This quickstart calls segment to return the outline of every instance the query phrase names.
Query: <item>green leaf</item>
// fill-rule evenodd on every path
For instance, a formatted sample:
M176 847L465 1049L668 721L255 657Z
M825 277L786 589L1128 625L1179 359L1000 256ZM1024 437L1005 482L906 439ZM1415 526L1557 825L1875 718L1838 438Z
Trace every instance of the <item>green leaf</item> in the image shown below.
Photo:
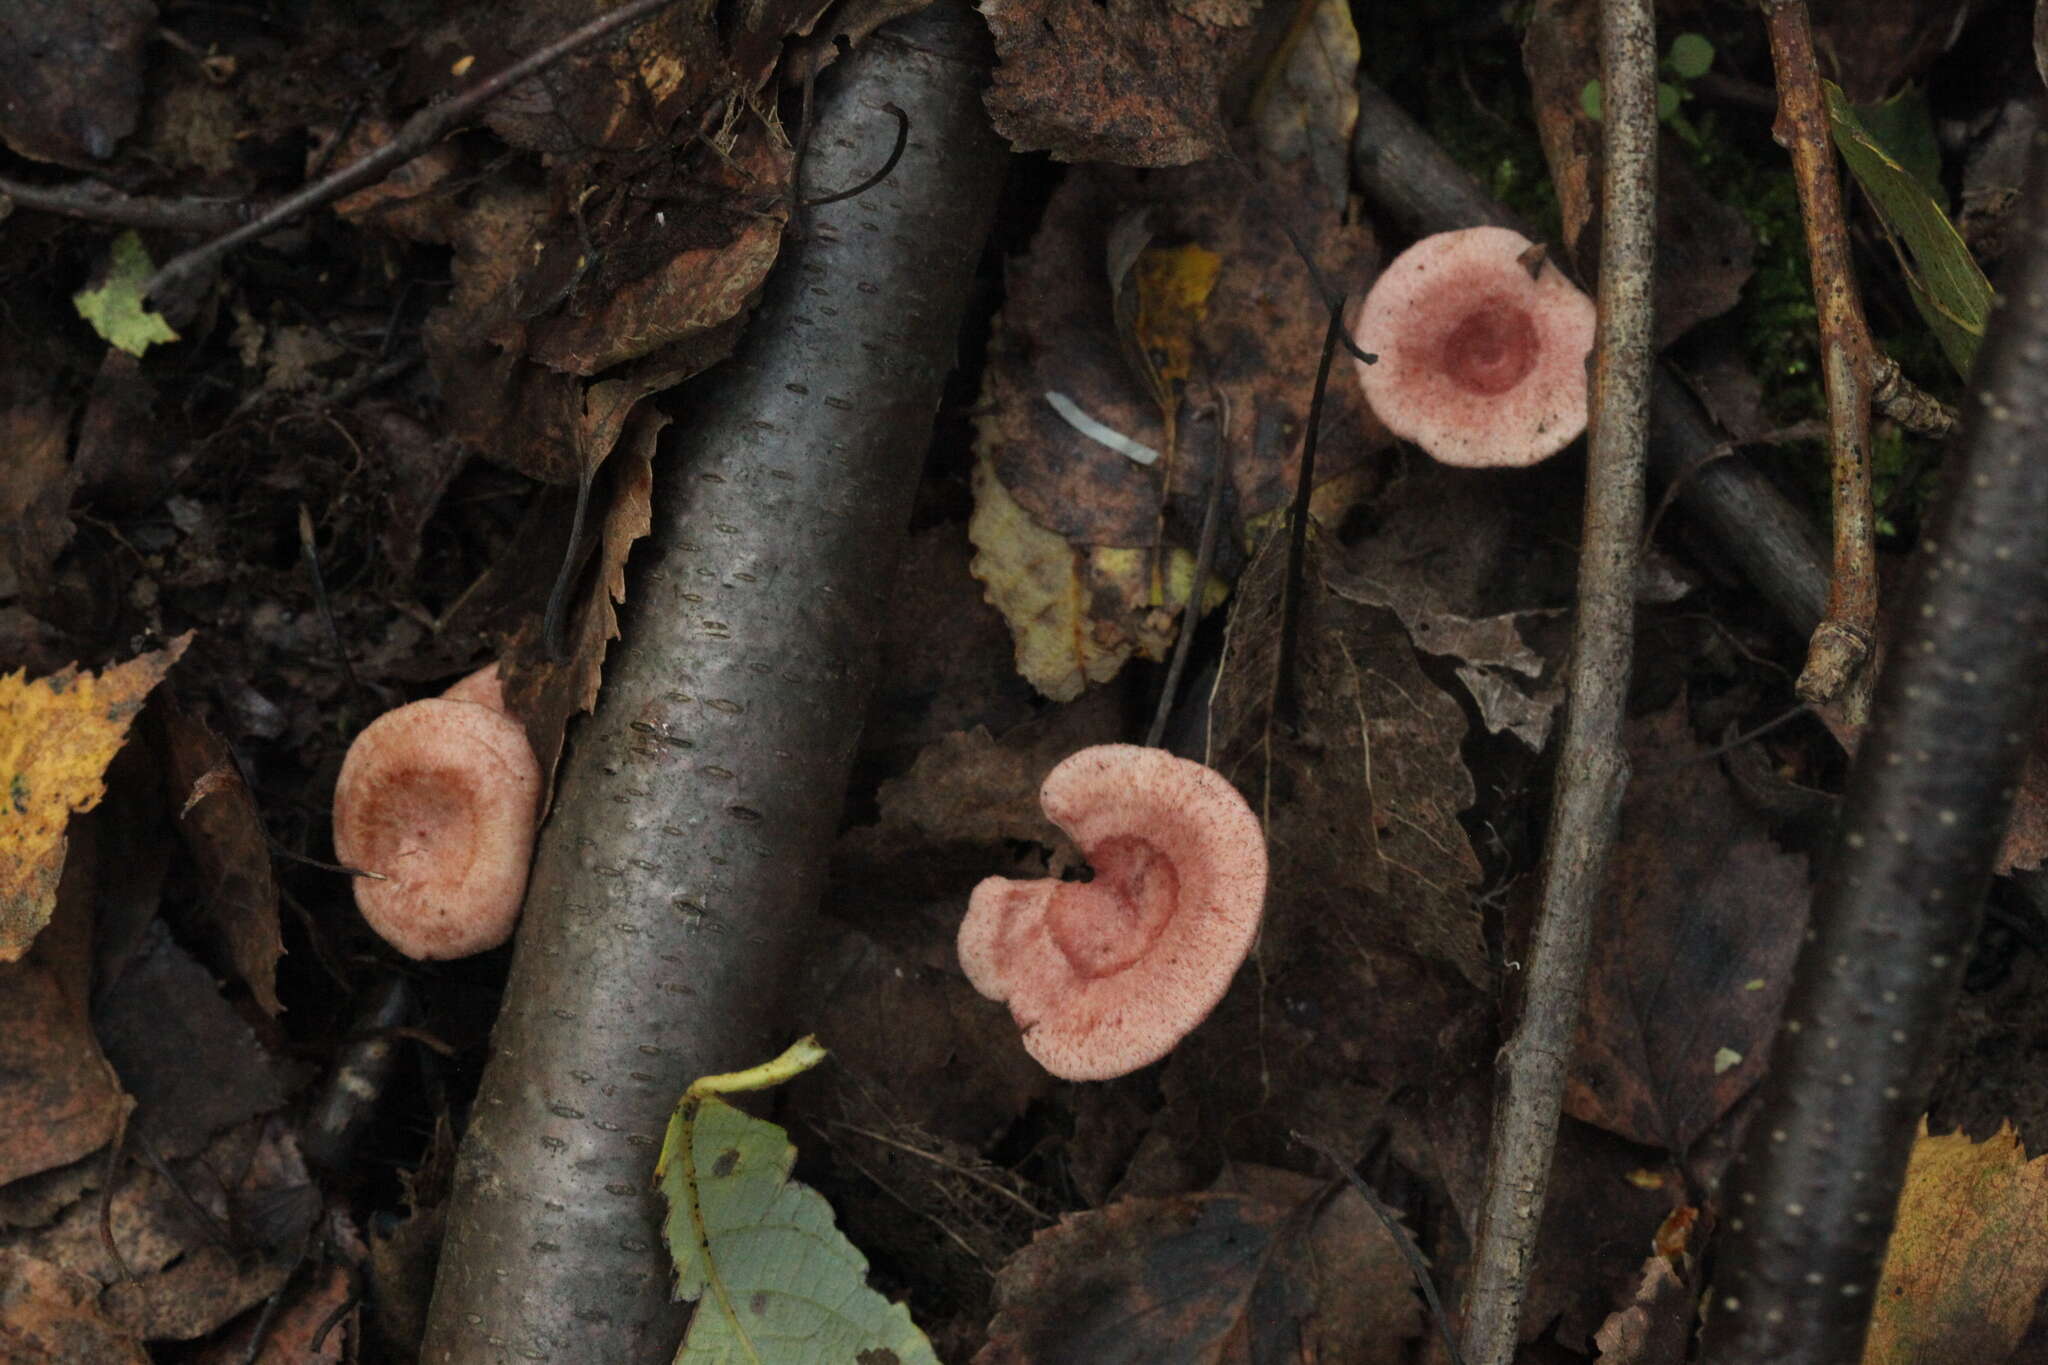
M1967 377L1983 334L1995 293L1951 221L1920 178L1866 126L1836 85L1825 82L1834 139L1853 175L1869 194L1900 255L1910 293L1956 371Z
M1946 211L1949 203L1946 189L1941 180L1942 160L1932 112L1924 91L1910 85L1895 96L1880 102L1851 106L1860 125L1869 136L1920 183L1934 203Z
M1603 121L1603 92L1602 85L1598 78L1587 82L1581 93L1581 104L1583 110L1589 118L1596 122Z
M802 1073L827 1054L808 1036L771 1063L739 1073L701 1078L686 1091L670 1122L655 1175L670 1208L663 1232L677 1271L676 1298L699 1304L675 1360L680 1365L823 1365L865 1360L892 1360L903 1365L939 1365L935 1353L902 1304L892 1303L866 1285L867 1259L837 1230L831 1208L819 1193L789 1179L796 1153L782 1128L744 1113L718 1097L720 1093L763 1088Z
M1660 121L1669 122L1677 116L1685 95L1677 86L1660 81L1657 86L1657 113Z
M1715 47L1704 35L1688 32L1677 35L1672 41L1666 60L1669 69L1682 80L1691 80L1705 75L1712 65L1715 57Z
M115 239L104 281L96 287L79 291L72 298L78 313L110 344L139 358L151 345L179 340L179 336L160 315L143 308L142 290L155 268L137 233L130 230Z

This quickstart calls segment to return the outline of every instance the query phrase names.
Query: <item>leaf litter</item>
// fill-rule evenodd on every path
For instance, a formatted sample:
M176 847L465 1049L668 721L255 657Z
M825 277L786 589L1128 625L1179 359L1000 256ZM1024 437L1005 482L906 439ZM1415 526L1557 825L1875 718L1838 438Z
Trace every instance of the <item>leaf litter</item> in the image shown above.
M885 1295L907 1298L946 1358L1061 1359L1093 1319L1074 1312L1081 1249L1104 1249L1094 1287L1158 1332L1175 1254L1219 1271L1181 1319L1202 1333L1296 1326L1330 1359L1425 1338L1407 1283L1351 1195L1331 1193L1289 1131L1335 1139L1405 1211L1449 1299L1462 1284L1502 1002L1511 1005L1569 602L1576 471L1465 481L1389 448L1347 383L1331 390L1301 648L1302 726L1270 722L1278 558L1265 546L1298 464L1323 303L1279 226L1283 215L1339 290L1368 284L1382 245L1348 198L1350 18L1343 5L1147 0L1077 7L988 2L999 60L990 109L1013 140L1086 165L1023 172L1047 205L1035 232L1019 226L977 406L966 388L933 467L829 896L797 993L840 1060L790 1087L782 1115ZM290 1237L327 1196L330 1230L409 1195L403 1236L380 1237L386 1344L406 1349L402 1284L428 1276L461 1073L420 1058L419 1090L362 1170L316 1195L275 1113L305 1076L282 1058L348 1035L345 1001L366 967L339 878L272 853L320 857L325 789L345 738L375 711L497 657L538 751L551 757L594 694L658 475L659 392L729 351L786 229L792 146L771 94L892 9L786 0L715 27L690 9L522 87L461 135L221 269L206 315L166 312L183 339L132 356L95 340L71 303L124 250L119 231L16 209L0 249L18 325L0 336L3 662L34 677L102 671L199 625L201 634L108 767L102 809L69 818L35 885L55 914L7 972L8 1167L0 1218L11 1327L92 1344L90 1359L144 1359L144 1339L202 1338L284 1279L275 1229L227 1254L179 1221L197 1204L230 1229L279 1204ZM1690 1214L1741 1125L1804 895L1797 819L1742 804L1767 786L1830 786L1828 762L1785 733L1743 749L1737 788L1692 735L1707 714L1754 716L1778 643L1748 624L1731 651L1683 622L1751 611L1709 555L1642 610L1656 638L1638 687L1636 780L1555 1178L1528 1328L1547 1350L1653 1360L1686 1334L1697 1247L1656 1252L1658 1228ZM1035 807L1036 782L1065 752L1132 733L1189 597L1204 494L1223 467L1227 531L1210 581L1191 685L1176 716L1268 815L1276 862L1270 932L1216 1014L1159 1068L1083 1089L1050 1082L950 958L960 906L980 875L1087 874ZM556 31L559 14L536 5L417 30L319 15L291 39L239 35L207 13L165 19L193 51L142 66L143 27L121 29L108 76L0 116L10 149L161 193L171 181L226 198L276 192L387 143L407 112ZM2002 1143L1982 1225L2028 1217L2025 1147L2041 1140L2039 965L2016 930L1980 952L1985 980L1950 1039L1940 1113ZM1662 335L1726 361L1719 317L1773 250L1679 157L1666 157ZM1583 4L1539 5L1528 68L1572 237L1597 237ZM1946 35L1889 3L1838 37L1847 83L1935 62ZM440 975L425 1036L477 1056L500 962ZM166 1165L125 1164L110 1184L114 1240L138 1281L108 1263L98 1235L106 1144L125 1127ZM1970 130L1962 227L1972 246L1997 240L1999 189ZM1968 1310L1924 1280L1896 1300L2024 1332L2033 1301L2016 1278L2005 1300ZM343 1305L331 1276L303 1277L277 1321ZM1140 466L1048 401L1052 395L1160 460ZM2015 860L2039 857L2038 811L2017 824ZM1716 30L1717 72L1739 70L1741 41ZM1228 131L1253 112L1263 153ZM183 243L145 228L151 261Z

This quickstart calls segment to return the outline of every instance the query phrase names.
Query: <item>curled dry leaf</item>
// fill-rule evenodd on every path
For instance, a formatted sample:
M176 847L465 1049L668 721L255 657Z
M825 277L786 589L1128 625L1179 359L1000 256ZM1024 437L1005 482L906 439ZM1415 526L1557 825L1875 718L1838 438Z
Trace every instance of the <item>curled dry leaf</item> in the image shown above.
M70 815L94 808L105 792L103 776L148 695L191 643L190 632L165 646L94 674L71 667L32 683L23 671L0 677L0 736L5 736L10 787L7 796L14 817L0 833L0 962L18 961L51 915L63 866Z

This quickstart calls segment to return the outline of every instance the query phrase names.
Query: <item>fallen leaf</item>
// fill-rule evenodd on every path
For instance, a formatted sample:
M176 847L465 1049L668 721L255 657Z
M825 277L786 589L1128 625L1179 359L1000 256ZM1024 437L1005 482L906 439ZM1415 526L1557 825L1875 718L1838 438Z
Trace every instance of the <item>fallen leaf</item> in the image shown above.
M986 587L987 600L1003 614L1014 638L1017 671L1046 697L1072 702L1088 684L1109 681L1134 654L1162 660L1174 641L1177 615L1191 593L1195 556L1178 548L1166 556L1159 604L1151 604L1150 556L1142 551L1105 546L1077 547L1034 521L1005 488L988 458L977 460L973 475L975 507L968 531L977 551L970 570ZM1222 600L1221 585L1211 580L1205 602L1212 607Z
M164 708L167 798L176 814L177 827L201 874L206 921L224 943L228 956L260 1007L273 1017L282 1011L275 984L277 962L284 953L278 919L278 895L268 838L255 797L243 780L226 742L197 717L173 704Z
M222 995L211 973L174 942L163 922L154 920L138 953L118 979L109 983L94 1013L94 1028L114 1069L137 1103L128 1129L166 1159L183 1158L203 1150L216 1132L282 1107L288 1091L288 1077Z
M136 126L140 105L145 47L158 29L157 7L148 0L86 0L82 3L31 2L0 6L0 87L9 93L0 104L0 137L14 152L31 159L89 169L107 161Z
M18 961L50 916L64 862L66 831L71 814L96 807L104 792L103 775L146 697L191 643L189 631L158 650L95 674L72 667L30 683L24 670L0 677L0 768L8 783L7 801L13 817L0 832L0 962Z
M1610 1315L1593 1336L1603 1365L1683 1365L1694 1320L1694 1297L1663 1255L1653 1255L1645 1261L1633 1302Z
M1833 139L1852 175L1869 195L1888 231L1905 245L1901 262L1908 289L1922 317L1936 336L1956 373L1968 377L1984 335L1994 298L1994 290L1941 204L1901 158L1878 140L1840 89L1830 82L1825 85Z
M1305 160L1313 167L1316 179L1334 203L1349 193L1349 159L1358 110L1356 85L1361 43L1348 5L1339 0L1316 0L1310 5L1296 5L1278 50L1274 53L1252 104L1252 119L1262 146L1279 160Z
M734 1108L720 1094L759 1089L788 1080L825 1057L815 1039L804 1038L774 1061L744 1072L694 1081L670 1120L654 1175L670 1208L662 1232L676 1267L675 1297L698 1305L676 1359L678 1365L729 1361L886 1360L908 1365L937 1365L937 1357L904 1308L866 1286L867 1260L835 1227L831 1208L816 1191L789 1179L797 1154L783 1129Z
M0 1186L67 1165L102 1147L118 1131L127 1103L96 1038L90 1018L93 920L100 886L98 831L83 827L71 845L53 921L21 960L0 965Z
M0 1233L0 1248L36 1257L97 1282L99 1306L109 1319L144 1340L191 1340L206 1335L276 1292L290 1277L303 1241L321 1207L289 1135L272 1120L256 1119L221 1133L197 1156L159 1169L139 1160L124 1165L109 1197L91 1191L45 1228ZM244 1240L240 1256L223 1245L217 1229L228 1224L241 1229Z
M575 580L586 585L570 598L566 658L556 661L544 636L546 622L530 616L506 652L503 671L507 709L524 724L544 774L544 790L552 800L553 780L569 720L594 708L610 641L619 637L617 609L626 597L625 565L632 546L652 527L652 458L668 417L648 404L632 405L617 434L615 455L598 472L609 494L593 571Z
M152 1358L139 1338L101 1311L98 1300L101 1285L92 1279L13 1249L0 1248L0 1323L4 1323L9 1352L15 1359L37 1365L148 1365Z
M1395 614L1344 599L1327 589L1318 534L1309 538L1294 684L1302 713L1293 734L1276 724L1271 705L1279 653L1281 585L1286 571L1287 537L1276 532L1244 575L1214 699L1209 761L1240 786L1267 821L1273 902L1301 915L1330 917L1351 926L1362 943L1402 949L1453 967L1476 986L1493 980L1471 894L1481 870L1457 815L1474 800L1473 784L1459 753L1466 729L1463 710L1424 674Z
M1223 82L1249 35L1243 20L1225 11L1209 11L1215 19L1236 19L1234 26L1202 21L1165 0L1116 0L1084 5L1057 0L980 0L979 7L994 36L999 62L987 101L996 129L1020 151L1049 150L1057 159L1148 166L1182 165L1216 153L1228 144L1219 106Z
M1804 931L1808 899L1805 859L1781 852L1693 737L1682 704L1628 725L1632 771L1604 894L1596 904L1595 955L1565 1098L1566 1113L1644 1144L1682 1153L1761 1077Z
M1887 1256L1876 1294L1863 1365L1920 1365L1934 1361L2003 1361L2032 1322L2037 1297L2048 1285L2048 1156L2028 1160L2010 1124L1979 1144L1961 1133L1929 1137L1924 1119L1910 1159Z
M1299 1177L1270 1185L1285 1202L1239 1193L1192 1194L1163 1199L1126 1199L1101 1210L1070 1215L1012 1258L996 1278L999 1309L974 1365L1081 1365L1085 1362L1160 1360L1192 1365L1214 1362L1325 1359L1370 1363L1401 1361L1419 1320L1415 1303L1405 1292L1386 1293L1391 1241L1361 1200L1349 1190L1328 1199L1319 1181L1303 1192ZM1330 1354L1303 1353L1308 1342L1322 1343Z
M122 233L112 244L109 261L100 283L74 294L73 303L79 315L109 344L139 357L152 345L176 341L179 337L160 314L145 308L142 290L155 268L138 234L132 230Z

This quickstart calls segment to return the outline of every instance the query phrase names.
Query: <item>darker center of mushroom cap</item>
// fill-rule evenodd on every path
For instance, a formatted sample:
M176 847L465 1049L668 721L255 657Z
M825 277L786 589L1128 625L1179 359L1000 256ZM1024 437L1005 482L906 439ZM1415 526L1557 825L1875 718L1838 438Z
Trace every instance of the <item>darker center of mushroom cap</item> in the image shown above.
M422 860L436 860L433 873L458 882L473 858L474 828L478 816L471 781L462 773L436 767L398 769L386 786L387 796L367 815L358 834L360 864L401 884L417 880L428 871Z
M1143 957L1174 915L1179 895L1179 879L1171 860L1144 838L1129 835L1112 837L1087 850L1095 873L1093 881L1062 883L1053 894L1046 917L1053 941L1080 977L1093 979L1119 973Z
M1489 398L1512 390L1535 366L1540 348L1537 329L1527 310L1503 296L1490 296L1466 313L1444 337L1441 352L1441 367L1444 374L1461 389Z

